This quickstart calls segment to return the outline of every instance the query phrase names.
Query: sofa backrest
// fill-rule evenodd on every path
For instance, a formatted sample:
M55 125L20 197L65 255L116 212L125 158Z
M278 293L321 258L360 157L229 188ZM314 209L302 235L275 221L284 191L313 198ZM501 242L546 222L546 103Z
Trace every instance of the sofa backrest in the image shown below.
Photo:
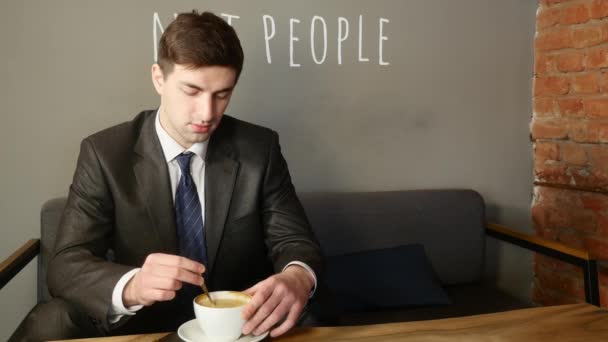
M480 281L482 276L485 244L484 215L484 201L477 192L470 190L412 190L408 191L373 192L311 192L298 194L325 255L329 256L417 243L422 244L440 281L445 285L465 284Z
M482 198L477 192L470 190L410 190L406 191L374 192L303 192L298 194L325 255L329 256L367 250L392 247L414 243L422 244L441 282L447 285L476 282L481 279L484 256L484 203ZM66 202L66 197L48 200L41 209L41 252L38 259L38 301L50 300L46 279L48 262L53 249L61 215Z

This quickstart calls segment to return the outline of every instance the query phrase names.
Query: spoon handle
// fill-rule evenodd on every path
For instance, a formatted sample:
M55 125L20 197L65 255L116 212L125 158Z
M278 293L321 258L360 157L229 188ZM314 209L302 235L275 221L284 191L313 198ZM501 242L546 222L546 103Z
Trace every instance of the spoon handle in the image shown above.
M206 294L213 306L215 306L215 302L214 301L210 295L210 294L204 282L203 284L202 282L201 286L205 294Z

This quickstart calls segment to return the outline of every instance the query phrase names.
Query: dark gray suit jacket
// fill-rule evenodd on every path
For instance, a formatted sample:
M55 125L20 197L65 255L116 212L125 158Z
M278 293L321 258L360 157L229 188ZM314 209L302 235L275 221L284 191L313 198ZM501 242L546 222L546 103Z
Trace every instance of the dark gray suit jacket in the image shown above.
M167 166L155 129L155 111L144 111L130 121L99 132L83 140L66 207L61 221L54 256L49 265L48 280L51 294L69 301L105 332L118 328L119 333L129 333L174 330L192 313L191 303L178 301L160 302L145 308L115 326L109 326L107 321L113 288L121 276L135 267L140 267L151 252L177 254L175 215ZM321 275L322 260L319 246L311 230L302 207L296 196L285 161L281 154L276 132L225 115L210 139L205 162L205 223L208 257L207 280L210 290L242 290L282 269L290 261L299 260L311 266L317 275Z

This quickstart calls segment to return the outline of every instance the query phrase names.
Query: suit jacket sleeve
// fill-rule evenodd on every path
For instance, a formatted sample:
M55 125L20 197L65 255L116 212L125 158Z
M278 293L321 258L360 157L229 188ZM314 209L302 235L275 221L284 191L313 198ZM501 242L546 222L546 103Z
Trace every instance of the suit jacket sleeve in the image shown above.
M76 169L70 189L68 199L61 220L53 256L49 263L48 282L51 294L69 301L104 328L109 331L107 319L111 301L112 291L119 278L133 268L128 266L116 264L107 260L108 252L112 247L111 243L114 226L114 208L112 198L100 163L93 144L86 138L82 143Z
M300 202L297 197L288 169L287 164L281 153L277 133L273 132L269 153L267 169L264 177L263 198L263 222L266 234L266 240L270 250L270 255L275 271L280 272L290 261L302 261L312 268L319 278L322 273L322 260L320 247L312 231Z

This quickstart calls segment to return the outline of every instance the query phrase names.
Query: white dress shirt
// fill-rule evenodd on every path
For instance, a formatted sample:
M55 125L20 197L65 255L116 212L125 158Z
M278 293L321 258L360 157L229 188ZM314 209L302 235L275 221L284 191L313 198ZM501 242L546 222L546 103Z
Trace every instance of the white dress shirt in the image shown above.
M175 200L176 189L181 175L181 170L177 161L175 158L185 151L189 151L195 154L191 160L191 176L196 186L202 211L203 228L205 220L205 199L204 195L205 181L205 157L208 145L208 141L196 143L189 148L185 149L170 136L161 125L159 111L157 111L155 122L155 128L168 166L173 200ZM141 269L137 268L128 272L121 277L113 289L112 298L112 306L109 312L109 323L117 323L123 315L133 315L144 306L142 305L137 305L126 308L121 298L127 282ZM298 261L293 261L286 265L284 269L291 265L298 265L306 269L312 276L314 280L314 286L310 294L311 298L317 286L317 281L315 273L309 266L302 262Z

